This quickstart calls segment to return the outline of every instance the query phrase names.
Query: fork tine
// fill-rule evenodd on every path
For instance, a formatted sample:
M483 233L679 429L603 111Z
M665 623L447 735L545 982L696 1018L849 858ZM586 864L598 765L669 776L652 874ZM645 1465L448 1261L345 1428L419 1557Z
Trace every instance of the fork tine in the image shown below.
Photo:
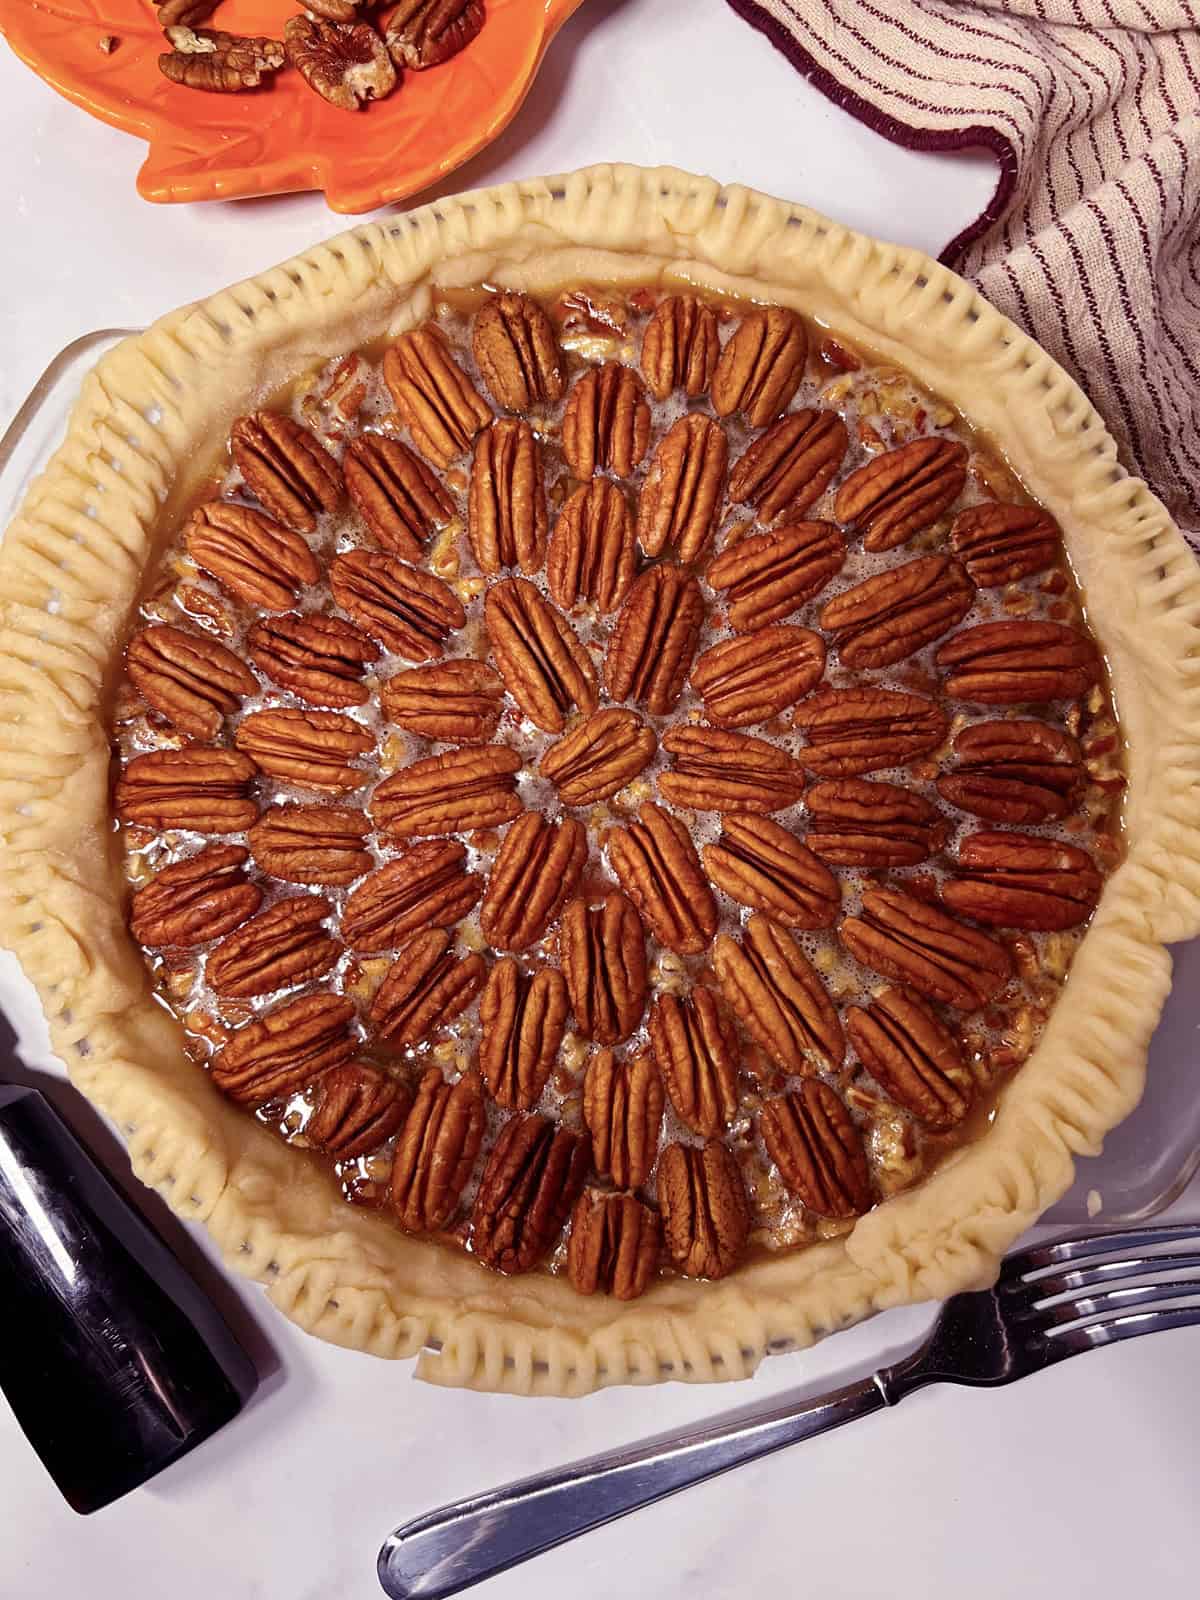
M1129 1313L1106 1321L1095 1322L1067 1329L1047 1331L1047 1340L1058 1355L1069 1355L1124 1340L1159 1331L1200 1325L1200 1306L1180 1308L1167 1308Z
M1018 1281L1008 1286L1011 1290L1019 1287L1025 1297L1040 1301L1077 1290L1153 1273L1166 1273L1200 1269L1200 1252L1188 1255L1169 1255L1123 1258ZM1200 1294L1200 1280L1195 1287Z
M1002 1277L1004 1281L1023 1277L1034 1271L1067 1262L1129 1250L1149 1248L1166 1243L1190 1241L1200 1242L1200 1222L1119 1231L1121 1232L1051 1240L1006 1258Z
M1056 1326L1141 1305L1148 1305L1175 1299L1194 1298L1200 1301L1200 1279L1187 1279L1154 1284L1134 1285L1112 1289L1100 1294L1063 1302L1055 1306L1039 1308L1038 1316L1046 1323Z

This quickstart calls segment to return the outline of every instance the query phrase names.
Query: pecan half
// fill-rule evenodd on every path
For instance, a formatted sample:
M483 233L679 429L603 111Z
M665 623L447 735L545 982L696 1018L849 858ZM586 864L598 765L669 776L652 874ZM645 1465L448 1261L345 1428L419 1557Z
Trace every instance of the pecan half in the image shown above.
M1079 698L1100 679L1101 663L1093 641L1073 627L1047 621L999 621L968 628L940 645L935 658L939 667L948 670L944 685L947 695L976 704L1014 704Z
M986 925L1050 931L1075 927L1088 920L1096 906L1103 880L1090 855L1078 847L1053 840L1016 832L979 831L963 839L958 848L955 875L941 885L941 901L951 909Z
M1040 824L1066 816L1073 808L1087 779L1078 742L1069 735L1036 720L1015 719L983 722L962 729L952 744L957 765L936 780L940 796L958 808L990 821L1014 825Z
M923 1002L903 988L885 988L866 1008L852 1007L846 1013L845 1025L851 1044L869 1073L891 1099L922 1123L936 1131L955 1126L967 1114L972 1098L972 1077L954 1037Z
M622 707L605 709L589 716L548 749L538 765L542 775L554 783L564 805L587 806L611 797L650 763L657 747L655 734L634 711Z
M444 526L454 515L454 503L440 481L418 455L401 442L379 434L364 433L348 443L342 464L348 496L374 538L386 549L410 562L422 559L423 546L433 529Z
M397 1133L412 1106L413 1094L408 1085L364 1063L356 1062L332 1069L319 1080L313 1092L314 1108L303 1130L308 1145L340 1160L347 1160L376 1151Z
M672 804L693 809L766 813L786 809L799 799L807 782L802 767L778 747L753 736L698 726L678 726L665 733L660 744L673 758L670 771L658 775L658 790Z
M165 868L148 884L132 896L130 908L130 932L141 945L193 947L226 934L252 916L262 902L262 889L246 879L243 869L248 852L240 846L213 846Z
M436 465L446 468L468 448L475 434L492 420L492 413L452 355L445 335L436 324L425 324L401 336L384 356L383 375L401 420L406 424L417 448Z
M621 604L635 575L636 553L632 518L623 491L609 480L595 478L574 492L565 503L550 539L547 560L547 581L552 599L566 610L582 599L594 602L602 613L612 612Z
M537 302L522 294L504 293L487 300L475 317L471 345L481 374L495 401L507 410L521 412L562 399L566 387L565 364L549 316Z
M486 1115L478 1075L468 1072L451 1086L435 1066L424 1073L396 1144L391 1175L390 1201L400 1225L410 1232L434 1232L445 1228L453 1218L475 1165L485 1129Z
M667 715L675 706L691 666L704 616L704 604L697 580L673 565L665 563L647 569L633 584L609 641L604 668L605 684L612 699L636 701L657 716Z
M158 69L169 81L197 90L221 93L235 93L257 88L283 66L285 56L283 44L269 38L240 36L219 30L197 29L185 24L165 26L164 31L172 50L158 56ZM206 16L213 6L194 8Z
M373 857L364 846L371 824L359 810L320 806L276 805L266 811L248 832L247 838L255 863L270 876L296 883L326 886L345 886L371 869Z
M320 613L288 613L262 619L251 627L246 637L246 649L252 661L273 681L311 704L338 707L366 704L370 692L362 680L365 669L379 659L379 648L351 623Z
M407 565L388 554L363 550L350 550L337 555L329 566L329 581L334 600L360 627L390 650L408 659L421 660L440 655L448 635L466 623L465 609L452 590L436 576Z
M397 839L468 831L499 826L520 815L524 807L516 792L516 777L522 758L507 746L491 745L449 751L415 762L378 784L370 800L369 810L376 827Z
M334 910L329 901L322 896L300 895L280 900L225 937L208 956L205 975L212 990L221 997L245 998L266 994L310 981L327 973L338 961L342 947L323 926Z
M452 954L452 934L438 927L416 935L401 948L370 1005L369 1021L380 1045L395 1052L421 1041L457 1017L473 1000L485 981L487 969L482 956L474 952L459 960Z
M874 552L889 550L904 543L947 511L961 492L966 482L968 451L962 443L939 437L918 438L870 459L844 480L835 499L835 514L839 523L853 527L864 536L864 549Z
M354 790L367 782L369 774L351 763L374 748L373 736L360 724L338 712L279 709L252 713L242 721L234 733L234 743L269 776L310 787L335 792Z
M876 574L826 602L819 616L820 627L834 636L841 664L853 670L877 668L896 663L912 655L961 621L973 604L975 589L961 565L952 557L931 554Z
M208 19L216 9L220 0L155 0L158 23L165 31L167 27L178 25L193 28Z
M480 925L485 937L496 949L526 950L540 939L574 890L587 857L587 830L577 819L562 816L553 824L536 812L523 812L508 831L495 859L480 913Z
M606 1293L624 1302L638 1297L647 1289L656 1272L662 1241L660 1214L632 1195L607 1193L585 1188L573 1210L567 1248L567 1276L573 1288L580 1294Z
M951 542L975 583L981 587L998 587L1042 572L1053 566L1062 554L1060 529L1054 518L1038 507L985 501L958 514L950 531Z
M288 416L270 411L260 411L236 419L230 432L230 446L234 462L247 487L272 517L292 528L309 533L315 532L319 514L336 510L341 498L343 482L339 467L313 434Z
M791 933L770 918L756 912L746 923L740 943L727 934L719 936L713 948L713 967L727 1002L747 1031L784 1071L811 1074L821 1067L840 1067L846 1049L838 1013L815 968L806 958Z
M844 689L822 689L799 704L792 713L793 726L806 733L808 744L798 752L799 763L820 777L847 777L898 766L939 746L948 734L946 714L932 701L919 695L864 686Z
M382 685L379 697L385 717L407 731L431 740L466 744L486 742L494 735L503 709L504 681L485 663L467 657L400 672Z
M592 1139L593 1158L597 1174L610 1178L619 1189L635 1189L647 1182L657 1154L664 1103L662 1084L650 1054L640 1054L617 1062L611 1050L603 1048L592 1057L585 1074L583 1092L583 1117Z
M162 624L144 628L131 639L126 652L126 666L129 677L148 704L182 732L200 738L216 738L225 716L239 707L241 697L257 692L257 681L235 654L212 638Z
M807 408L780 418L748 446L729 476L729 499L753 505L764 522L785 514L800 516L817 502L828 487L843 462L849 443L845 424L835 412Z
M901 890L877 887L863 893L861 915L844 919L838 934L845 948L863 964L918 991L929 998L964 1011L974 1011L991 1001L1012 976L1012 961L1003 944Z
M388 17L386 37L388 51L396 66L420 70L440 65L464 49L478 34L485 20L484 0L400 0Z
M589 656L562 615L527 580L514 578L492 585L485 600L484 621L496 663L508 689L528 719L545 732L560 733L573 705L588 714L596 708L598 694L595 673Z
M825 643L815 630L778 624L752 634L723 641L703 653L695 662L690 673L691 686L703 697L706 719L722 728L736 728L766 721L810 692L821 679L826 663Z
M382 37L365 21L344 25L296 14L284 24L284 42L288 60L310 88L330 104L345 111L357 111L366 101L382 99L394 89L398 77Z
M241 832L258 816L258 805L251 796L256 769L255 763L236 751L204 746L191 745L181 749L152 751L132 758L115 785L114 810L121 821L158 830L182 829L214 834Z
M810 821L806 839L809 849L833 866L879 868L915 865L942 849L950 832L948 823L935 806L919 795L899 785L848 778L817 784L805 795Z
M432 927L451 928L468 913L480 897L484 886L479 876L467 870L465 847L456 841L432 839L417 844L367 877L348 897L341 918L342 934L348 946L360 954L393 949L412 933Z
M609 832L606 843L611 867L658 942L679 954L699 954L706 950L718 926L718 910L690 836L681 821L649 801L640 807L638 821Z
M840 908L840 890L836 878L814 853L787 830L767 817L732 814L723 816L720 841L703 847L702 856L708 875L716 885L740 903L766 913L787 927L809 929L831 926Z
M358 1043L351 1031L355 1013L351 1001L328 992L316 992L292 1000L238 1029L212 1060L211 1077L216 1087L237 1104L253 1108L288 1097L349 1060L355 1055Z
M629 1037L641 1021L645 1005L647 984L644 929L637 911L624 895L613 890L594 906L581 898L571 901L562 912L559 933L560 959L579 1033L601 1045L614 1045Z
M651 394L659 401L666 400L676 388L683 388L689 398L699 398L708 389L720 352L717 316L713 309L692 296L668 296L659 302L644 331L641 352L641 368Z
M478 434L475 442L468 498L468 534L474 558L482 571L493 576L506 567L517 567L529 576L539 570L545 557L548 520L541 449L529 423L520 419L499 418Z
M806 326L796 313L781 307L769 307L744 316L723 349L710 385L713 409L720 418L739 410L753 428L762 428L785 411L801 382L807 357L808 341Z
M697 988L682 1000L668 994L657 995L649 1014L648 1029L654 1057L675 1113L688 1128L708 1138L720 1134L736 1115L738 1105L737 1074L739 1056L735 1031L722 1015L714 995L706 988Z
M657 556L670 547L683 564L694 563L712 535L720 510L728 449L722 426L698 413L689 413L676 421L657 445L639 494L637 537L646 556Z
M800 1199L805 1208L818 1216L840 1219L853 1217L871 1209L872 1193L868 1161L862 1138L839 1094L821 1080L809 1080L796 1092L765 1100L758 1123L768 1155L776 1164L787 1187Z
M560 971L543 966L532 973L524 972L512 957L503 957L493 965L478 1005L481 1034L478 1064L493 1100L506 1109L531 1110L542 1094L564 1036L568 1007L567 987Z
M193 511L184 533L187 551L200 568L210 573L224 590L256 609L280 611L292 607L301 589L318 581L321 573L320 563L301 536L251 508L216 500L203 503Z
M570 389L562 419L561 444L569 468L574 477L589 480L598 469L607 469L624 478L631 474L643 458L650 440L651 416L643 387L635 371L612 360L583 373Z
M750 536L727 548L711 563L707 575L710 586L725 593L730 624L737 632L751 632L779 622L813 597L842 569L848 552L842 533L829 522L807 521Z
M535 1114L513 1116L502 1128L481 1177L472 1212L472 1253L482 1264L502 1273L515 1274L531 1270L551 1248L583 1187L592 1165L588 1135L575 1133Z
M710 1141L702 1149L675 1143L664 1148L659 1164L657 1188L667 1250L678 1269L686 1276L719 1279L734 1269L746 1242L751 1222L750 1206L741 1174L733 1154L719 1141Z

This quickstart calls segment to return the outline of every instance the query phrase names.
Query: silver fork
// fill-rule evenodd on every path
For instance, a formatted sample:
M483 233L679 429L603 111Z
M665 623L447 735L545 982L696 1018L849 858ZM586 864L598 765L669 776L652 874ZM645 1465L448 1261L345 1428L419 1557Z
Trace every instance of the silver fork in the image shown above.
M1005 1384L1085 1351L1159 1330L1200 1325L1200 1277L1175 1276L1200 1270L1200 1223L1147 1228L1045 1243L1006 1259L993 1289L954 1296L945 1302L926 1342L906 1359L814 1401L770 1407L732 1421L714 1422L595 1456L444 1507L399 1527L385 1542L378 1558L379 1581L392 1600L440 1600L609 1521L745 1462L896 1404L911 1392L938 1381L984 1387ZM1163 1255L1137 1253L1171 1246Z

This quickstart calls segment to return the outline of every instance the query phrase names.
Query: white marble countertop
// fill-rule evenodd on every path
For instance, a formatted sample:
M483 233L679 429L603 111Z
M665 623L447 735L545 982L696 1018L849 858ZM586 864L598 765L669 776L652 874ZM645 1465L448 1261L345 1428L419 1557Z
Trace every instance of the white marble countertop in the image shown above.
M1193 1592L1200 1559L1195 1499L1200 1460L1200 1331L1183 1331L1105 1351L1005 1391L928 1390L890 1413L677 1497L491 1581L487 1600L600 1600L613 1595L712 1600L799 1590L831 1600L1005 1600ZM740 1388L616 1390L575 1403L465 1395L412 1383L410 1370L320 1345L281 1321L256 1288L224 1277L200 1233L181 1228L143 1190L142 1202L235 1322L266 1372L261 1391L238 1422L146 1488L87 1520L68 1511L4 1408L0 1408L0 1596L23 1600L85 1592L93 1600L375 1600L375 1552L390 1527L435 1505L525 1473L787 1391L814 1392L861 1375L902 1349L929 1323L927 1309L889 1314L801 1355L774 1359ZM446 191L608 159L674 164L803 200L848 223L935 251L980 209L995 180L987 163L912 154L888 145L829 105L725 6L681 0L590 0L555 43L529 100L500 141L448 181ZM142 145L91 120L56 96L5 51L0 51L0 336L0 429L53 355L76 335L101 326L138 326L178 304L274 262L343 226L317 196L184 208L150 207L133 190ZM32 992L8 956L0 960L0 1008L12 1019L28 1067L59 1075ZM118 1173L120 1153L84 1109L61 1102ZM1191 1026L1181 1029L1179 1070L1193 1072ZM1193 1184L1175 1210L1200 1215L1200 1184Z

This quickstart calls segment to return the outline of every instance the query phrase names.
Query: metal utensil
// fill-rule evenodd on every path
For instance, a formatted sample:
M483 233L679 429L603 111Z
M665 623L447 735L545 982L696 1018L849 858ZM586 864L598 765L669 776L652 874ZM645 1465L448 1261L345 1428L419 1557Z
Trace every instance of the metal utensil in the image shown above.
M956 1295L944 1303L930 1336L912 1356L812 1402L770 1407L733 1423L713 1423L596 1456L439 1509L398 1528L384 1543L377 1562L380 1582L392 1600L440 1600L633 1510L741 1464L900 1402L909 1393L938 1381L985 1387L1005 1384L1090 1349L1165 1329L1200 1325L1200 1275L1200 1236L1200 1223L1142 1229L1050 1242L1007 1258L993 1289ZM1165 1254L1143 1254L1167 1246Z

